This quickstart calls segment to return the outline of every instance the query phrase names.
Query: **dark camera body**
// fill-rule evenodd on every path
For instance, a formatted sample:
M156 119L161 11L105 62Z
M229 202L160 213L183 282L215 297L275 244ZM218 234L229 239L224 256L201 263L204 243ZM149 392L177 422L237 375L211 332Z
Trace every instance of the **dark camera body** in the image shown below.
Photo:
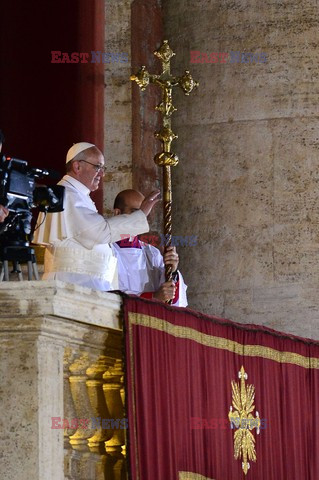
M3 156L0 160L0 203L8 208L10 213L6 221L0 227L0 245L9 244L28 245L31 240L31 224L32 216L31 209L37 207L40 211L53 213L63 211L63 207L64 187L57 185L49 187L45 186L36 186L36 179L41 177L50 176L50 172L48 170L36 168L28 168L27 161L9 157Z
M0 159L0 204L6 206L9 210L14 212L23 211L28 211L34 207L38 207L40 211L47 212L58 212L63 210L63 205L64 187L56 185L51 187L41 186L36 186L36 178L51 176L48 170L36 168L28 168L26 161L4 156Z

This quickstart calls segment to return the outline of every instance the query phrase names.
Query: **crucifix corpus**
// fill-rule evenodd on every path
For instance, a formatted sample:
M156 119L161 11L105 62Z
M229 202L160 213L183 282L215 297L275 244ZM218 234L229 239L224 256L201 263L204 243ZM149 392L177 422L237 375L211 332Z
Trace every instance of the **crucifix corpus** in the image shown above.
M130 79L138 84L142 91L151 83L158 85L162 91L162 102L155 108L162 113L162 125L160 131L155 133L155 137L159 139L162 143L162 152L156 154L154 158L155 163L163 168L163 201L165 250L171 245L172 235L172 197L171 174L171 167L178 165L178 158L176 154L171 151L171 144L174 139L179 137L171 130L171 115L177 110L172 103L172 90L176 85L180 86L186 95L189 95L195 87L198 87L198 82L194 81L189 71L187 69L182 77L173 77L170 72L170 60L175 54L170 47L167 40L164 40L161 46L153 53L162 61L162 72L160 75L150 74L143 65L136 75L132 75ZM165 265L165 271L166 281L172 280L172 269L170 265Z

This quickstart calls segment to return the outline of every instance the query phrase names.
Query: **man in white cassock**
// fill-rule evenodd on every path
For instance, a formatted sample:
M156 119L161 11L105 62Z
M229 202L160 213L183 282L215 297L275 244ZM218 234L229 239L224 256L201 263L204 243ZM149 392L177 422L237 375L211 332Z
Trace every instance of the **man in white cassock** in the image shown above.
M65 187L64 204L64 211L57 213L40 214L38 218L33 243L46 245L43 280L56 279L104 291L114 290L118 289L117 260L110 244L126 236L135 235L147 232L149 228L146 217L158 200L159 192L154 192L148 196L137 211L132 214L115 217L106 220L98 212L89 194L97 189L100 181L104 174L104 157L100 150L93 144L85 142L80 142L72 146L69 150L66 157L66 174L58 184Z
M179 259L175 247L169 247L163 258L160 251L154 246L140 241L137 237L132 238L128 240L124 238L114 244L114 248L118 261L119 285L119 289L124 292L137 295L146 298L153 298L165 302L172 299L172 305L186 307L187 305L186 287L182 274L177 270ZM117 195L114 204L114 215L126 214L134 214L140 207L145 198L140 192L133 190L124 190ZM171 265L173 273L173 281L165 282L165 264Z

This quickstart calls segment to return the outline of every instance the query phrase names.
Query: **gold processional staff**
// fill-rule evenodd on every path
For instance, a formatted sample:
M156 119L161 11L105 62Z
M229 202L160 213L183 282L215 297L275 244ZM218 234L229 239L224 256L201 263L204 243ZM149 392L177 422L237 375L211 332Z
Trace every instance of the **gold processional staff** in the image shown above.
M176 154L171 151L171 144L174 139L179 137L171 130L171 116L177 109L173 106L172 99L172 88L179 85L187 96L200 84L194 81L188 69L182 77L175 77L170 74L170 60L175 54L171 49L167 40L164 40L161 47L153 53L162 61L162 73L159 75L151 74L147 71L145 66L142 66L138 73L129 78L138 84L143 92L150 83L154 83L162 88L162 102L155 108L162 113L162 126L159 132L155 132L155 136L162 142L162 152L156 154L154 160L156 164L163 167L163 194L165 251L171 245L172 233L172 197L171 174L171 167L178 165L178 158ZM172 280L172 268L168 264L165 268L166 281Z

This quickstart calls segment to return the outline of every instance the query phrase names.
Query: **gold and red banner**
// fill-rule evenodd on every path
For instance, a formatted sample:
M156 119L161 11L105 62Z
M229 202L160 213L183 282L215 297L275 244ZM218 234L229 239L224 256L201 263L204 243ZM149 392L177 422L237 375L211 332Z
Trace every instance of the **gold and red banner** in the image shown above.
M226 320L133 297L124 299L126 355L126 394L129 429L128 440L129 471L132 480L319 480L319 342L300 338L255 325L242 325Z

